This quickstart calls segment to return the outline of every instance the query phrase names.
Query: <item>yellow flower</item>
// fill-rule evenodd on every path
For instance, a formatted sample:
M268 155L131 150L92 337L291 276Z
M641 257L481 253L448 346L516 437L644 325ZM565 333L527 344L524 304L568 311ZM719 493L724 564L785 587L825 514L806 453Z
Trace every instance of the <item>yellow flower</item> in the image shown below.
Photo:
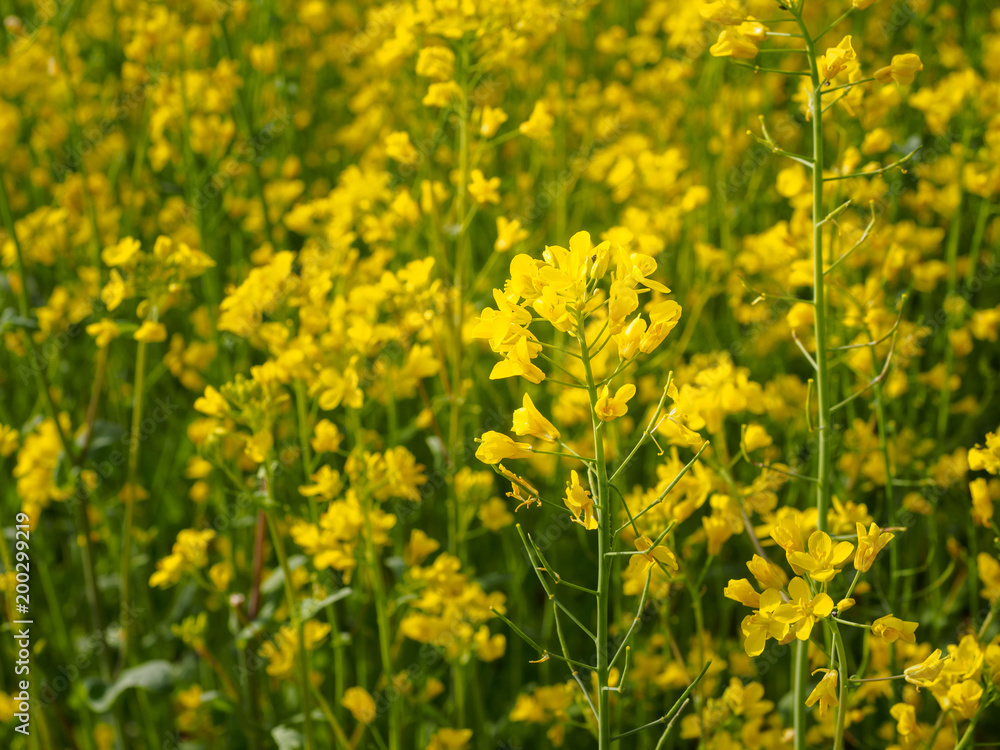
M523 229L519 220L509 220L504 217L497 217L496 223L497 229L497 238L494 244L494 250L498 252L505 252L529 236L527 230Z
M887 83L891 80L900 85L907 85L912 83L917 72L923 70L923 65L918 55L911 53L893 56L891 64L876 71L874 77L879 83Z
M946 664L945 660L941 659L942 649L936 649L921 663L908 667L903 670L905 681L916 686L918 690L922 687L928 687L937 681Z
M871 628L873 635L879 636L890 643L894 643L898 640L910 643L916 643L914 633L919 624L915 622L904 621L891 615L889 615L878 619L873 623Z
M580 482L577 470L571 470L571 479L567 486L564 503L571 511L575 520L589 530L597 529L597 522L594 512L594 505L590 492L585 489Z
M737 580L731 579L724 590L724 596L753 609L759 609L760 605L760 595L746 578Z
M541 346L533 342L529 343L528 336L524 335L519 338L516 344L506 352L503 360L495 364L490 375L491 380L520 376L535 384L541 383L545 378L545 373L530 361L540 353Z
M873 5L876 0L853 0L852 3L853 7L859 10L864 10Z
M226 415L229 410L229 404L223 395L216 389L212 386L206 386L204 396L197 399L194 404L194 409L209 416L217 417Z
M837 686L838 672L834 670L819 669L814 672L825 672L824 676L817 685L806 700L806 706L811 707L819 701L819 707L816 713L821 717L825 716L829 708L838 706L839 701L837 695Z
M637 551L644 554L630 555L628 568L629 572L643 579L650 569L656 566L671 576L680 568L674 553L662 544L651 550L653 542L647 536L641 536L635 539L634 544Z
M426 558L440 548L440 543L430 537L423 531L419 529L412 529L410 539L404 550L404 561L410 566L421 565Z
M543 101L538 101L535 104L531 114L528 120L520 124L519 128L519 132L529 138L535 140L541 140L549 135L554 125L554 118L549 112L547 107Z
M509 119L504 109L488 106L484 106L481 111L479 132L482 137L489 138L495 135L500 126Z
M834 605L831 597L825 593L820 593L813 599L808 584L802 578L796 577L791 580L788 586L789 596L789 602L778 607L775 613L775 617L778 621L794 626L796 637L800 640L809 640L816 619L828 617L833 610Z
M433 83L429 86L427 94L422 100L422 104L429 107L443 108L455 101L461 100L463 95L461 88L455 81L446 81L448 82Z
M749 452L762 448L772 446L773 440L764 427L756 423L752 423L747 426L743 436L745 449Z
M858 544L854 560L854 566L858 571L867 572L871 567L877 555L894 537L893 533L882 532L878 525L872 523L866 534L864 525L856 522L856 529L858 537Z
M454 76L455 55L448 47L439 46L422 48L419 53L416 68L416 75L438 81L447 81Z
M605 385L594 408L597 415L602 421L610 421L620 417L627 413L627 402L635 395L636 387L632 384L627 384L620 387L613 397L610 394L609 387Z
M473 733L471 729L463 729L443 728L436 731L432 736L425 750L467 750Z
M11 426L0 424L0 456L7 457L16 451L19 445L19 431Z
M916 714L914 706L904 703L899 703L894 705L890 709L890 715L897 720L897 733L902 737L909 737L913 735L915 739L919 740L922 734L916 719Z
M808 542L808 552L793 551L786 553L789 563L807 572L814 581L821 582L828 582L838 573L840 568L847 562L854 550L854 546L850 542L843 541L834 546L829 535L824 532L817 530L810 535Z
M124 299L126 294L126 287L121 275L116 269L112 269L109 276L109 280L100 292L100 298L110 312L118 307Z
M491 662L503 657L506 645L506 640L504 634L495 634L491 635L488 625L482 625L476 632L473 641L475 645L477 658L485 662Z
M375 720L377 713L375 701L368 691L361 687L351 687L344 691L344 694L341 700L341 705L349 710L356 721L363 724L370 724Z
M124 237L115 245L104 249L101 254L101 258L104 263L109 266L127 266L129 263L139 252L141 245L139 241L131 237Z
M983 691L982 687L977 680L964 680L949 687L945 700L941 701L943 709L952 711L963 719L970 720L978 714Z
M787 575L780 567L758 555L755 554L750 562L746 563L749 571L758 582L765 588L770 588L783 589L788 580Z
M494 431L488 431L479 439L480 445L475 454L478 459L484 463L494 465L506 459L512 459L525 458L531 456L532 448L530 444L517 442L508 436Z
M981 526L988 527L994 514L993 500L987 480L983 478L977 478L969 484L969 488L972 500L972 515L975 522Z
M980 594L991 603L995 602L1000 596L1000 563L987 553L982 552L977 555L977 568L980 580L983 585Z
M523 395L523 406L515 411L513 415L513 430L516 435L521 436L528 435L549 442L557 442L560 438L560 432L537 410L528 393Z
M313 436L310 442L313 450L319 453L333 453L337 452L342 441L343 437L338 427L333 423L326 419L318 421L313 431Z
M710 47L710 55L717 57L732 57L736 59L753 59L758 53L758 46L750 39L734 30L726 29L721 32L715 44Z
M344 489L340 473L327 465L322 465L310 478L313 484L299 486L297 491L304 496L309 497L319 496L326 500L332 500Z
M154 321L146 320L133 335L133 338L138 341L148 343L155 343L165 341L167 337L167 332L165 326L161 323Z
M403 165L412 166L416 164L419 160L419 154L411 143L409 134L404 131L398 131L389 134L385 139L385 145L386 155L390 158Z
M984 470L993 475L1000 473L1000 435L991 432L986 434L985 447L978 444L969 450L967 458L970 470L979 471Z
M514 520L513 515L508 511L506 503L500 498L495 497L490 499L479 508L477 512L478 517L485 527L491 531L495 532L510 525Z
M850 64L856 60L856 54L852 46L852 37L849 35L844 37L837 47L827 49L826 55L817 60L820 76L825 81L831 80L845 70Z
M740 10L724 0L717 2L710 2L703 5L699 8L699 12L703 20L722 25L739 25L744 21L745 17Z
M119 326L111 318L105 318L95 323L91 324L86 327L86 332L95 338L95 342L98 348L102 349L108 347L111 341L119 335L120 331Z
M760 604L758 611L744 619L741 624L741 630L745 637L744 649L748 656L753 657L760 655L768 638L782 640L788 635L789 625L779 621L774 615L783 602L781 592L776 589L767 589L760 596Z
M501 182L499 177L494 177L487 180L481 170L476 169L471 172L471 180L468 186L468 191L476 202L481 206L491 203L496 204L500 202L499 188Z

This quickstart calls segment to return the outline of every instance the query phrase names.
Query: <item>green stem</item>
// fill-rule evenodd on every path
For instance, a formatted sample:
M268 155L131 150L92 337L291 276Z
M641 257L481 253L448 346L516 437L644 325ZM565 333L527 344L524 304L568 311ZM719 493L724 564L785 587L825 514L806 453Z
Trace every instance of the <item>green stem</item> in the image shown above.
M838 655L839 664L838 687L839 691L834 743L834 750L844 750L844 735L846 726L848 673L847 654L839 628L835 622L829 620L829 626L832 632Z
M297 605L288 558L273 510L270 506L265 512L274 547L283 573L284 586L291 624L298 637L298 651L299 685L304 719L303 730L306 750L312 750L315 746L313 738L310 700L309 656L305 641L303 625ZM273 475L267 470L266 482L268 499L273 502Z
M608 475L603 443L602 422L597 415L596 408L598 397L585 335L582 315L580 315L577 328L592 410L592 423L595 446L595 468L597 479L597 504L599 509L598 524L598 568L596 648L597 652L598 732L599 750L609 750L611 745L610 694L607 689L609 672L609 611L612 558L606 554L612 547L612 528L614 521L612 505L612 495L608 490Z
M129 453L125 494L125 516L122 535L122 554L120 564L120 611L124 611L129 604L129 593L132 555L131 548L139 453L147 343L140 340L137 348L135 377L134 381L131 431L129 435ZM119 670L127 664L131 619L121 627L121 648L119 658Z

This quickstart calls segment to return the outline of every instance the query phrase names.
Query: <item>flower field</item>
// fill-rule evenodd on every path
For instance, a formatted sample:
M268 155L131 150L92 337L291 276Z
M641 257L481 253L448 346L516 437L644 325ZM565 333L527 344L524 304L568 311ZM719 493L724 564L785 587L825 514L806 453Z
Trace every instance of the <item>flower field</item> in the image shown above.
M1000 347L1000 8L991 0L492 0L91 0L0 2L0 507L0 744L13 750L516 750L537 748L963 750L1000 745Z

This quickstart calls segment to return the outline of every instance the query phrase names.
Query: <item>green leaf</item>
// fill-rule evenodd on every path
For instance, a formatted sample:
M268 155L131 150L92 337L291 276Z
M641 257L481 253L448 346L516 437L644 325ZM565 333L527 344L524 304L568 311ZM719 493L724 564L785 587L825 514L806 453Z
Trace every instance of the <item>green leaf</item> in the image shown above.
M176 679L175 667L169 662L164 660L153 660L122 672L116 680L102 690L95 690L100 684L100 680L88 686L88 704L95 713L106 713L123 692L130 688L139 688L149 691L160 691L168 689Z
M344 587L319 601L309 598L305 599L301 604L301 617L302 621L310 619L326 606L349 596L352 592L351 587Z
M302 734L298 731L282 725L273 729L271 733L276 743L278 750L297 750L305 745Z

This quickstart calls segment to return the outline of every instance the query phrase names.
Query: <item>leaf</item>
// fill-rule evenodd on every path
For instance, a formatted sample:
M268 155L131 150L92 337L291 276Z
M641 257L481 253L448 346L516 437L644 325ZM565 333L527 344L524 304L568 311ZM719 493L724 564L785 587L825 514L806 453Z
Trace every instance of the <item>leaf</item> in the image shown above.
M302 734L295 730L282 725L273 729L271 733L276 743L278 750L297 750L305 745Z
M114 682L107 686L95 696L94 689L100 682L92 683L88 688L88 704L95 713L107 713L120 695L129 688L139 688L149 691L162 691L170 687L175 680L176 676L174 667L170 662L163 660L153 660L122 672Z
M353 590L349 587L344 587L319 601L309 598L305 599L301 604L301 620L309 620L325 607L350 595Z

